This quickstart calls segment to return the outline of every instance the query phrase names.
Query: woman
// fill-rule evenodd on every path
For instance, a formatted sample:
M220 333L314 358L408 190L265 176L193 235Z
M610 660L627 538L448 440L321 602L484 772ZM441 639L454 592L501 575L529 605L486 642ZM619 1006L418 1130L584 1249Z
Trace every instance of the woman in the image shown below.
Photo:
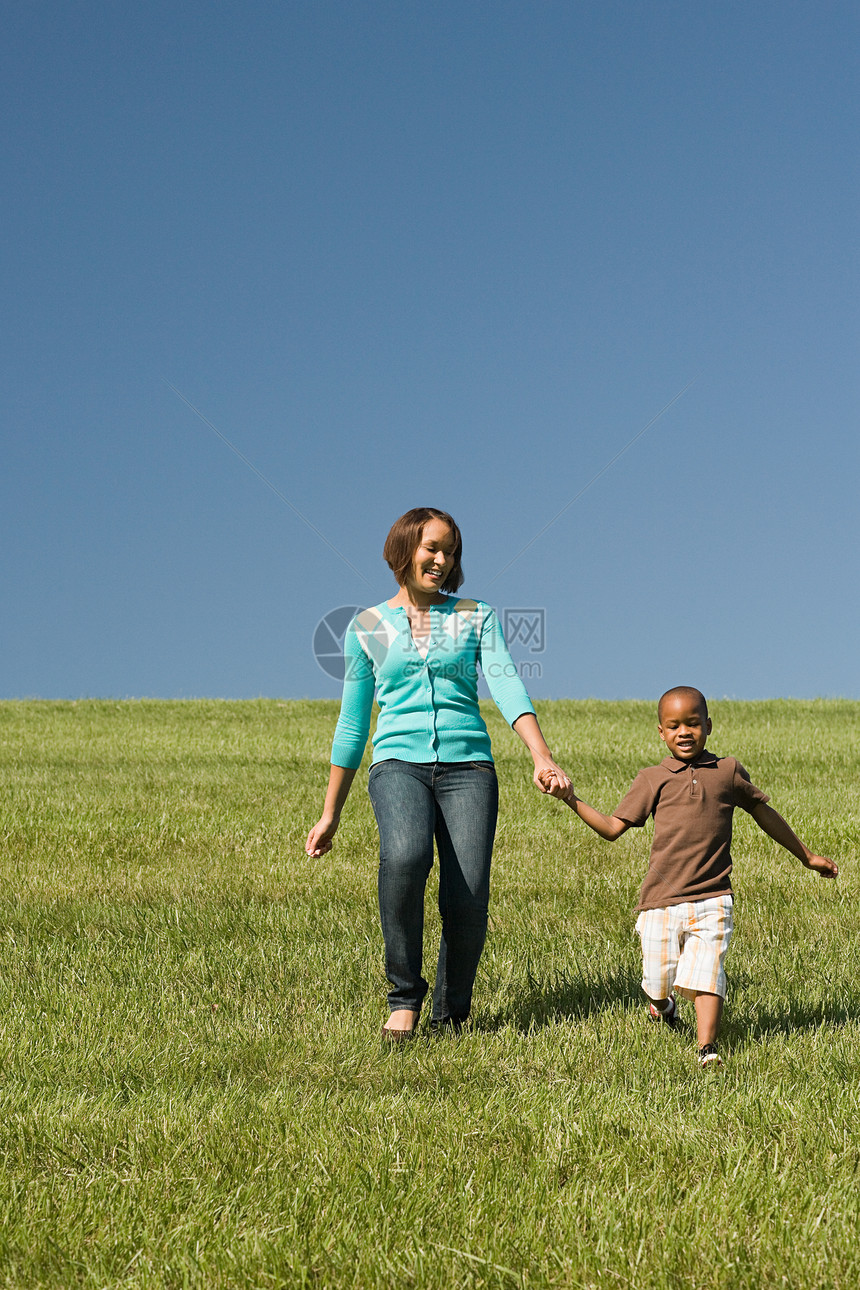
M382 552L400 587L395 597L357 615L345 636L345 674L342 707L333 742L329 783L323 814L308 836L305 851L314 858L327 854L366 744L375 689L380 707L368 788L380 833L379 895L390 1015L382 1036L391 1042L410 1038L416 1030L428 984L422 975L424 892L432 865L434 836L439 852L439 901L442 929L430 1028L462 1026L470 1012L473 987L487 929L490 867L498 807L498 787L488 734L478 706L477 669L480 664L495 703L534 757L534 782L544 792L538 776L548 767L566 788L571 783L551 757L525 689L508 653L495 612L485 603L451 596L463 582L461 533L451 516L435 508L416 508L403 515L391 529Z

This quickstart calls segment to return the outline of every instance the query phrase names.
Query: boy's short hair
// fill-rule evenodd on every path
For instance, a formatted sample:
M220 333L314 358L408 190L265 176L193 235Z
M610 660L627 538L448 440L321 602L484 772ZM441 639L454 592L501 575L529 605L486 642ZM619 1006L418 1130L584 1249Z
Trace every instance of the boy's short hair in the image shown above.
M409 573L413 557L419 546L424 526L432 519L440 520L450 528L454 539L453 567L439 590L454 593L461 585L464 579L462 568L462 537L458 526L450 514L435 508L421 507L412 509L396 520L389 533L384 546L383 555L399 584L403 586Z
M658 721L662 721L662 709L665 701L676 696L693 701L702 709L704 716L708 718L708 708L705 696L697 688L688 686L676 686L666 691L660 698L658 702Z

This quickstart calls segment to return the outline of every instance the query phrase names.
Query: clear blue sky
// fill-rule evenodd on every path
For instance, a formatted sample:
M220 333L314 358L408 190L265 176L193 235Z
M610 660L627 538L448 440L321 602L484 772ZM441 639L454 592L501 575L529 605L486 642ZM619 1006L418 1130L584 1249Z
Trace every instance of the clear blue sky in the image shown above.
M666 3L350 0L122 4L50 1L8 8L0 60L5 398L0 513L3 546L0 663L2 696L337 696L338 686L313 661L312 632L329 609L377 602L394 591L380 548L392 520L414 504L448 508L464 530L465 594L546 614L546 649L530 659L535 697L649 697L681 681L717 697L858 696L858 80L860 12L854 3ZM342 559L169 388L174 385L347 558ZM569 507L580 490L691 380L686 393ZM561 517L499 577L500 570L561 510Z

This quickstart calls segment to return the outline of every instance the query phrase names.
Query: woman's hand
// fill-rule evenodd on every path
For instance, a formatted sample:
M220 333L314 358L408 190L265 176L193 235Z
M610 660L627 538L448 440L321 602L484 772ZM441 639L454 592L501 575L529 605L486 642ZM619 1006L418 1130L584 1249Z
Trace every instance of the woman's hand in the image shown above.
M305 848L307 854L315 859L330 852L333 847L332 839L337 829L339 822L330 816L324 814L318 822L310 831L307 838Z
M567 792L573 793L573 786L568 776L554 761L539 726L536 716L532 713L524 713L513 724L513 729L526 745L531 753L534 764L533 782L543 794L552 791L541 781L541 775L546 771L551 772L555 777L560 790L551 794L567 800Z
M309 832L305 846L306 853L315 859L332 851L332 839L338 827L342 810L357 770L342 767L332 764L330 772L329 783L323 813L319 821Z
M545 767L536 771L535 782L542 792L553 796L568 803L572 803L575 798L574 786L567 776L557 768Z

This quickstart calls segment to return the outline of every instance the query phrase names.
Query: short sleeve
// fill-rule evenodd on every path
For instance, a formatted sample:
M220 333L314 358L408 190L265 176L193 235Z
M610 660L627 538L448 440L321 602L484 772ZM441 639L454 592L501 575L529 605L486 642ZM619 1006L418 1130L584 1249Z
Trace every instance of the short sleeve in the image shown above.
M757 805L768 802L770 797L752 783L748 773L741 763L735 761L732 787L733 795L733 804L751 813Z
M627 793L611 815L634 827L642 827L656 808L658 792L647 771L643 770L638 773Z

